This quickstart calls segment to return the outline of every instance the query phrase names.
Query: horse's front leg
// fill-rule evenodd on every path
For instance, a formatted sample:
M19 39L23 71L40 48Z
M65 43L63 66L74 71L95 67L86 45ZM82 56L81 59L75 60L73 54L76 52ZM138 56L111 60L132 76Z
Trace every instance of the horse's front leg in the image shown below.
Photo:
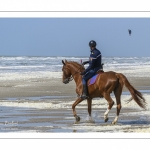
M77 99L72 106L73 112L73 114L77 122L81 121L80 120L80 118L81 117L77 116L75 108L79 103L83 101L83 99L79 98L77 98Z
M91 117L91 111L92 99L88 98L87 100L88 108L89 117Z
M82 87L83 88L82 84L79 84L76 88L76 92L78 97L80 97L82 94L82 89L83 91Z

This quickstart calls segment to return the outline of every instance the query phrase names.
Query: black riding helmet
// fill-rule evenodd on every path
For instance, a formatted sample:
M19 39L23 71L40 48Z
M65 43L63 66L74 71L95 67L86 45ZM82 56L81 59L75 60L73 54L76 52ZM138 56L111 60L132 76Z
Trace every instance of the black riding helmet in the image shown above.
M92 39L89 43L89 46L92 47L96 47L96 42L93 40Z

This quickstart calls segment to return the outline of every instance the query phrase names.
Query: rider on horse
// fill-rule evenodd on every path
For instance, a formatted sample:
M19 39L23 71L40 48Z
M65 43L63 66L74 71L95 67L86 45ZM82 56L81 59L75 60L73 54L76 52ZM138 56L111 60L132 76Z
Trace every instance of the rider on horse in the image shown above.
M84 76L82 78L83 90L83 94L79 97L83 99L89 98L88 97L87 83L88 79L89 79L94 75L100 70L102 70L101 57L101 53L96 47L96 42L93 40L92 39L89 43L89 45L91 52L89 60L90 61L86 61L82 63L84 65L88 63L89 63L89 64L88 68L84 69L86 70L80 74Z

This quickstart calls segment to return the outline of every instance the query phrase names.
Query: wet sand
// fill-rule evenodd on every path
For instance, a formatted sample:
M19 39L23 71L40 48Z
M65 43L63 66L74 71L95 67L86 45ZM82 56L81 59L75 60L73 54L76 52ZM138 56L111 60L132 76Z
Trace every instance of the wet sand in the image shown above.
M62 79L57 78L47 79L38 78L40 79L35 78L37 79L25 80L18 80L10 81L12 80L4 81L0 81L0 99L4 98L23 97L29 97L48 96L69 96L76 95L75 90L75 85L74 81L73 81L68 84L64 84L62 83ZM145 78L137 77L135 78L132 77L128 78L129 81L136 89L141 90L150 90L150 78ZM123 91L127 91L127 89L125 87Z
M139 108L135 102L130 102L132 104L126 105L124 100L122 103L122 109L120 115L119 122L115 125L111 125L111 122L114 118L116 114L116 106L114 106L109 114L109 121L104 124L103 115L106 110L107 106L107 102L103 98L99 99L93 100L92 120L89 120L88 115L86 101L82 102L76 109L78 114L81 118L80 123L75 123L75 120L73 116L71 107L76 98L75 87L74 80L68 84L63 84L61 79L46 79L38 78L30 80L0 81L0 132L47 132L57 133L59 132L63 133L78 132L93 132L114 133L127 132L131 133L142 132L150 132L150 117L149 110L145 111ZM150 98L150 78L132 78L128 78L131 83L136 89L141 90L145 94L147 98ZM129 94L125 87L122 94L125 95L124 99L130 98Z

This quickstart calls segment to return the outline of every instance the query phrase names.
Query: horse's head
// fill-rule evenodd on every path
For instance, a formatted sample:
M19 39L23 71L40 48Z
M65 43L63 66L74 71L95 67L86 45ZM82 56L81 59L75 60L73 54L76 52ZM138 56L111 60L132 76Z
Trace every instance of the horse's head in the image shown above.
M72 76L71 75L71 71L69 67L68 68L68 63L66 59L65 62L62 60L63 66L62 68L63 74L62 82L65 84L69 83L70 80L71 82L71 78Z
M82 65L77 62L71 61L67 62L67 60L65 60L65 63L62 59L63 67L62 69L63 73L63 83L67 84L68 83L74 79L75 79L75 75L77 79L79 76L81 77L80 73L85 70L84 66Z

